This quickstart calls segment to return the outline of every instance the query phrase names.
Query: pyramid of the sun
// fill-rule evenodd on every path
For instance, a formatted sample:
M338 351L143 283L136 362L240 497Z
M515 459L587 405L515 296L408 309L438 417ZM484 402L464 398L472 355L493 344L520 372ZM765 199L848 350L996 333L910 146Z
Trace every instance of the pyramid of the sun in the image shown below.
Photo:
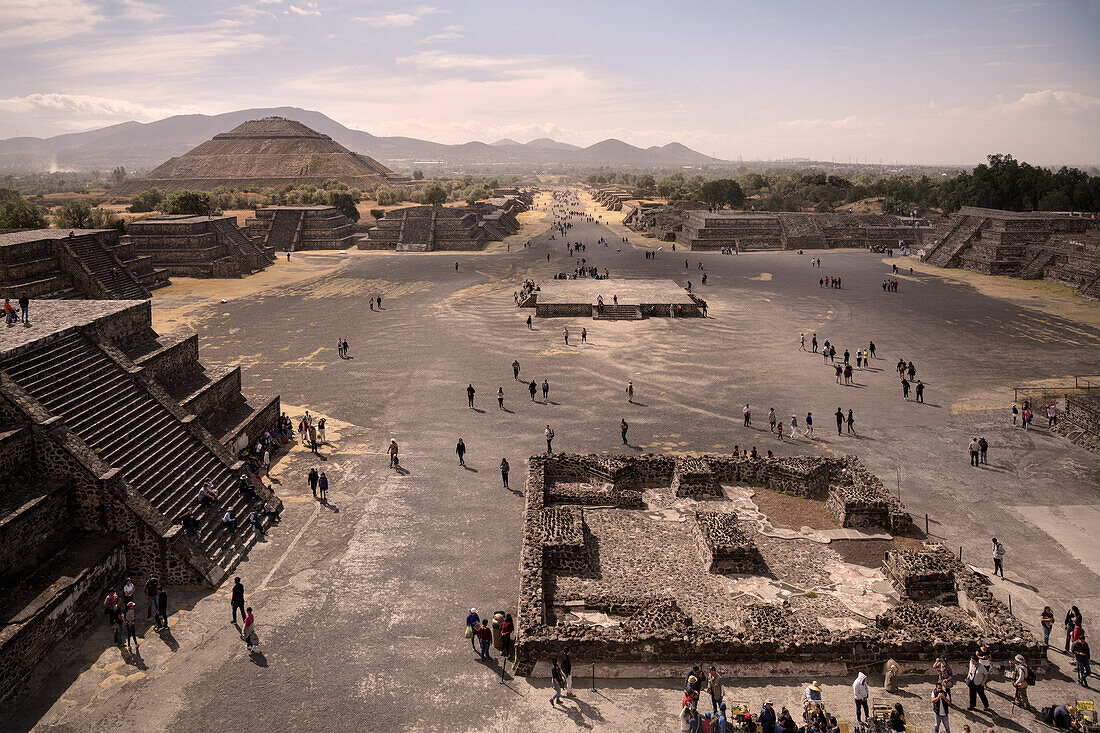
M352 152L326 135L319 133L296 121L278 117L269 117L244 123L230 131L218 134L183 155L168 160L141 178L129 181L119 189L119 193L130 194L153 187L169 190L211 190L219 186L241 189L255 189L272 186L311 184L320 185L331 178L362 190L398 177L391 170L369 157Z

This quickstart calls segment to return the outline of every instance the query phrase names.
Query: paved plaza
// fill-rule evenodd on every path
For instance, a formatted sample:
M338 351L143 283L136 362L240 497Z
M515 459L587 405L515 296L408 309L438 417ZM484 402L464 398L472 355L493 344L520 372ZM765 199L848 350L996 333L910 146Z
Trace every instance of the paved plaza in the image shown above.
M250 656L230 620L230 588L173 590L169 634L145 633L139 656L120 654L100 616L78 641L60 646L61 667L41 680L2 729L269 732L275 730L677 730L682 679L599 679L591 691L589 663L574 659L577 696L552 709L546 677L500 679L499 662L481 663L463 634L467 611L516 613L527 457L545 450L544 429L553 427L555 452L730 453L736 446L784 456L854 454L901 498L919 526L982 571L989 570L991 536L1006 542L1005 576L991 587L1036 634L1043 605L1056 612L1052 666L1030 693L1035 707L1072 700L1079 689L1062 647L1061 620L1070 605L1079 605L1088 630L1100 613L1100 458L1051 433L1038 418L1030 432L1011 425L1012 387L1096 372L1100 363L1100 304L1034 294L1021 282L991 295L976 284L899 264L898 292L881 289L891 265L867 251L775 252L732 255L662 250L624 230L577 219L564 238L550 239L549 219L530 230L531 246L489 252L301 254L271 264L255 292L242 283L177 283L153 295L153 320L198 332L205 362L242 365L253 395L278 395L295 425L306 409L329 420L328 443L317 458L298 446L271 469L273 488L286 505L282 520L237 568L256 616L259 652ZM552 293L550 277L576 267L565 246L584 241L586 262L613 279L586 283L604 288L624 277L688 284L708 304L707 318L618 321L560 318L524 323L531 311L516 307L512 295L530 278ZM755 712L766 697L795 711L808 680L727 679L727 697L749 700ZM798 350L801 335L845 351L875 343L878 357L844 386L821 355ZM930 732L932 674L905 677L900 695L885 695L876 669L871 694L900 702ZM991 698L996 730L1037 731L1034 715L1011 708L1011 688L999 681ZM817 436L780 442L767 426L769 407L784 421L813 412ZM853 720L850 677L823 678L824 698L842 719ZM894 366L911 360L926 387L924 404L903 400ZM314 502L305 475L315 465L330 477L330 503ZM986 730L991 718L954 710L951 730ZM969 466L966 445L978 434L989 440L989 464ZM838 435L831 416L853 409L855 433ZM386 447L392 437L401 445L401 471L387 468ZM565 328L587 331L587 343L562 343ZM548 399L528 395L530 380L549 383ZM500 459L511 463L511 490L501 487ZM843 278L843 290L818 286L824 276ZM463 468L454 453L460 437L468 447ZM629 447L621 445L620 419L629 422ZM336 356L339 338L349 341L349 359ZM741 424L744 404L751 404L753 428ZM964 684L955 686L956 706L966 707ZM466 405L468 384L475 388L474 410ZM609 558L625 574L629 557ZM714 592L700 585L688 597ZM381 295L381 311L367 304Z

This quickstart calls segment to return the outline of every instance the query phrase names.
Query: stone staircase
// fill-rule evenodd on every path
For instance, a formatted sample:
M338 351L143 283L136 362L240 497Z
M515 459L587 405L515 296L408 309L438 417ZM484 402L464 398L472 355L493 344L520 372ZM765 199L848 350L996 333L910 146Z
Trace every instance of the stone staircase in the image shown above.
M274 260L274 248L260 244L247 237L235 224L227 219L216 219L212 222L215 229L243 255L250 257L259 257L269 262Z
M1031 280L1043 278L1045 268L1055 256L1055 252L1048 250L1040 250L1019 270L1018 277Z
M57 416L102 460L120 471L126 482L171 522L177 522L188 507L197 507L197 488L203 481L210 480L220 496L214 505L197 514L199 532L196 540L209 559L228 570L256 539L254 530L246 524L248 506L236 485L237 475L227 455L220 455L153 395L144 384L99 346L77 332L49 342L0 365L1 369L53 416ZM227 509L233 509L240 520L238 532L230 536L219 523Z
M302 212L277 210L274 214L272 223L264 243L267 247L285 251L290 251L294 249L296 235L303 216Z
M965 215L960 215L958 223L950 228L938 245L928 254L925 261L936 266L945 267L952 266L958 256L972 241L975 236L979 234L982 226L987 222L987 218Z
M597 320L641 320L643 316L640 306L636 305L604 305L602 313L599 313L595 305L593 305L593 318Z
M132 274L115 255L102 245L94 235L83 235L59 239L64 249L68 249L90 270L91 275L103 290L113 299L135 300L149 298L150 293Z

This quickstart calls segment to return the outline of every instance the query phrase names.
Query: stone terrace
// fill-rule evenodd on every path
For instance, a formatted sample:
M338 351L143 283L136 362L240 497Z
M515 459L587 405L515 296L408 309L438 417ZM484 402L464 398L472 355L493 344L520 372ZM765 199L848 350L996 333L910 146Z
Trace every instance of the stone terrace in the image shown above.
M578 278L563 280L551 279L539 283L539 289L523 302L524 306L535 308L538 317L571 316L599 316L596 307L598 296L603 296L606 316L617 312L613 297L618 296L618 309L631 310L631 316L638 318L649 316L669 316L669 305L680 306L684 315L695 316L700 314L700 307L706 304L672 280L654 279L601 279Z

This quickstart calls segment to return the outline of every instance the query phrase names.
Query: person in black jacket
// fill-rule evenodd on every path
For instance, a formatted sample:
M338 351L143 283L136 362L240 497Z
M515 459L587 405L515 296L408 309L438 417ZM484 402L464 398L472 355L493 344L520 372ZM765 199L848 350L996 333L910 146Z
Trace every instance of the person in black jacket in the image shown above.
M245 608L244 587L239 576L235 580L231 595L232 619L234 625L237 621L237 611L240 609L242 621L245 615Z
M569 655L568 649L565 649L559 662L559 666L563 677L565 681L566 693L568 697L575 697L572 687L571 661Z

